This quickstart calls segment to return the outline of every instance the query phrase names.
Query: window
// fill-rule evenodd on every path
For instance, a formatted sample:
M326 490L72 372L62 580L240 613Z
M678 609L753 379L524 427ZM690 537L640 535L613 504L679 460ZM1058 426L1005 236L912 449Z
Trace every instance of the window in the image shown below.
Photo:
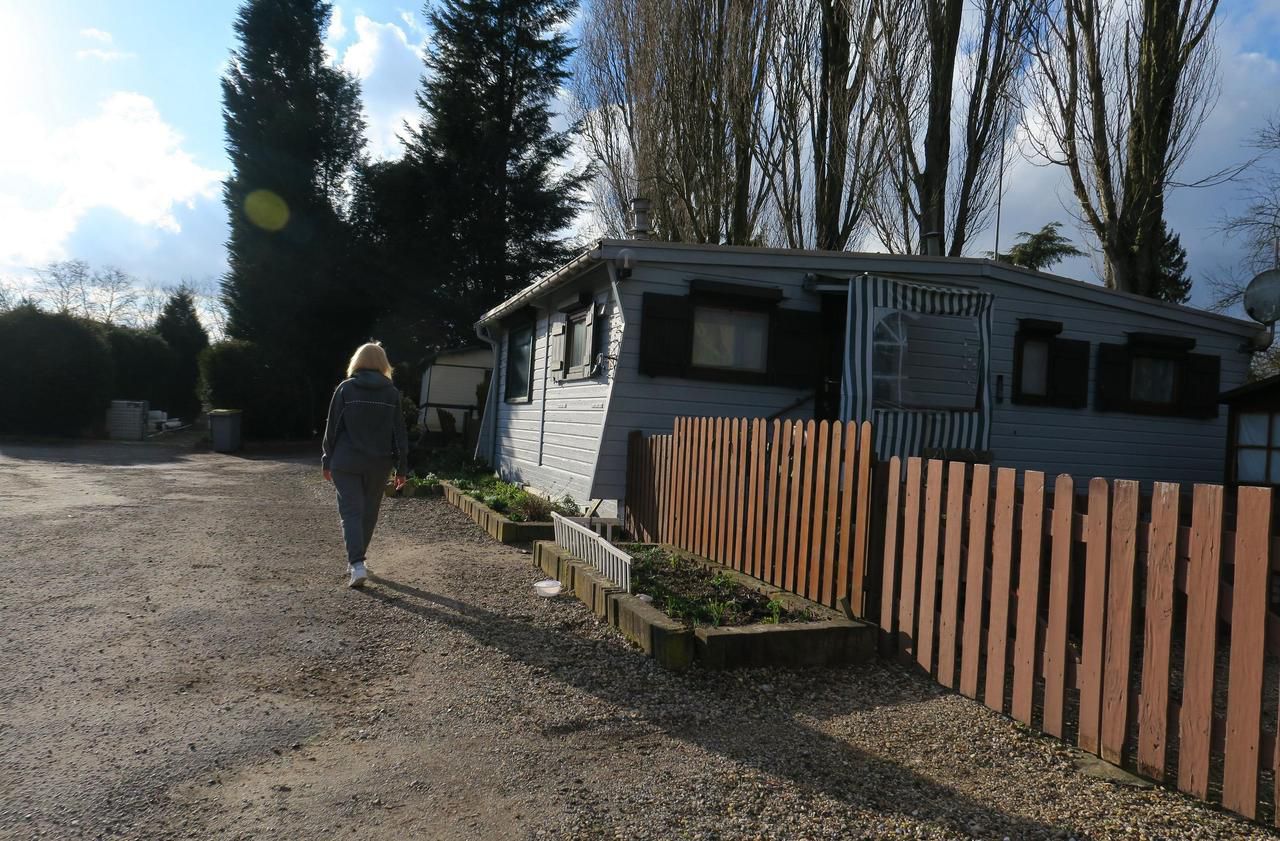
M696 367L764 373L767 369L768 352L769 314L765 312L748 311L697 305L694 309L692 341L691 364Z
M534 324L526 323L508 330L504 394L507 402L528 402L531 398L531 392Z
M1236 415L1234 481L1244 484L1280 485L1280 414L1263 411L1244 411Z
M550 366L553 378L559 382L570 380L590 379L598 373L597 361L600 337L605 331L596 329L598 323L605 325L605 306L596 302L585 292L578 303L561 311L564 316L562 321L554 317L550 327L551 339L551 353Z
M1034 319L1019 319L1019 330L1015 337L1015 350L1012 400L1014 404L1048 406L1063 408L1083 408L1087 406L1090 353L1090 344L1086 341L1063 339L1058 336L1063 331L1063 323Z
M639 331L639 373L654 377L673 377L740 384L777 386L794 390L817 389L820 381L821 321L818 312L779 306L783 299L781 289L693 278L688 296L644 292Z
M1195 418L1212 418L1218 415L1218 397L1221 359L1215 355L1191 353L1195 339L1155 334L1132 333L1126 345L1104 344L1099 346L1095 405L1099 410Z
M1021 367L1017 393L1022 396L1047 399L1049 395L1049 338L1030 338L1023 343L1021 353Z
M974 317L917 313L879 308L872 337L872 366L871 373L874 404L880 408L972 410L977 406L980 385L981 347L978 320Z
M1181 370L1180 360L1171 358L1134 355L1131 360L1130 399L1135 402L1156 405L1172 405L1176 402L1178 381Z

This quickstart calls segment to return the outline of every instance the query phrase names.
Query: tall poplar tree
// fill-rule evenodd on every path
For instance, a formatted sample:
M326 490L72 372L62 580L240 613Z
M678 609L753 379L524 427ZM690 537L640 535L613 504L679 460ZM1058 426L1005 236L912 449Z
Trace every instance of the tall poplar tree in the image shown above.
M580 207L578 196L587 175L557 169L570 150L572 132L554 130L552 104L567 75L566 64L574 49L564 31L576 7L574 0L441 0L429 13L432 35L425 61L427 72L418 99L424 117L408 138L407 159L422 172L434 206L432 243L439 250L429 269L447 331L456 341L468 338L475 318L566 257L565 231Z
M245 0L233 25L239 40L222 81L224 120L232 173L224 185L224 199L230 217L229 270L222 284L230 338L251 340L265 351L282 375L300 379L322 411L328 388L354 343L366 336L376 308L375 299L351 270L351 236L345 217L347 183L364 146L359 84L350 75L326 65L322 41L332 11L329 3L318 0Z

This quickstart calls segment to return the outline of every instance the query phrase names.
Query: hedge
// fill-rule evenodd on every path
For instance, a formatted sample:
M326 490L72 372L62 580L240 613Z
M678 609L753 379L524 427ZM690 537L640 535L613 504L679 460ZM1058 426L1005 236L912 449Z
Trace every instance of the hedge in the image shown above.
M202 352L199 359L202 395L210 408L243 410L242 432L246 437L263 438L287 438L308 437L314 434L314 424L310 416L310 392L305 379L289 360L272 359L260 346L245 340L229 340L213 344Z
M103 331L111 348L115 371L115 378L112 399L145 400L151 404L151 408L177 414L181 408L171 405L172 382L178 358L166 340L154 331L109 326Z
M79 435L101 430L104 426L106 409L114 395L115 369L111 347L99 326L65 314L46 313L29 304L0 315L0 395L0 433L32 435Z

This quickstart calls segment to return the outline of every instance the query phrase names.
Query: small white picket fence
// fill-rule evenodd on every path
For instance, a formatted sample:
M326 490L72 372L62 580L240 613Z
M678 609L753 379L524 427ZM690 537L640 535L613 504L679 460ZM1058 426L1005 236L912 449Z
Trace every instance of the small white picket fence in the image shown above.
M555 535L555 541L558 546L578 558L589 563L608 580L629 592L631 588L630 579L631 557L593 530L571 518L567 518L552 512Z

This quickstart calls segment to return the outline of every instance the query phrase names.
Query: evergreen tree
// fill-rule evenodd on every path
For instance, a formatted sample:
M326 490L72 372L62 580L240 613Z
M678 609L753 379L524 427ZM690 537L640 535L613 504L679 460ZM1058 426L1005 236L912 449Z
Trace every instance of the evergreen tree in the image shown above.
M198 361L200 353L209 345L209 336L198 318L193 291L184 285L180 287L169 296L155 325L155 331L168 343L173 355L173 367L169 386L166 390L166 405L162 407L170 414L189 420L199 413L200 401L197 392L199 373Z
M1191 294L1192 279L1186 274L1187 266L1185 249L1181 247L1179 235L1172 233L1165 222L1161 229L1161 239L1156 262L1156 276L1151 297L1173 303L1183 304L1189 301Z
M432 243L438 250L426 278L437 289L442 321L456 340L468 339L472 323L480 314L565 258L567 246L562 234L580 209L578 194L587 181L587 173L556 174L556 167L570 149L571 133L552 130L552 102L567 77L566 63L574 50L564 31L576 8L575 0L441 0L429 14L432 36L425 61L428 72L417 100L425 116L407 139L407 159L422 172L440 212L434 214Z
M1047 224L1037 232L1020 232L1018 236L1019 240L1007 253L995 254L988 252L988 256L999 261L1038 271L1046 270L1067 257L1076 256L1083 256L1083 252L1059 232L1062 223L1056 221Z
M321 418L332 383L354 344L367 337L377 303L352 270L351 232L345 218L346 185L364 143L358 83L347 74L326 65L322 41L332 8L321 0L245 0L233 25L239 40L222 83L227 146L233 170L223 189L230 220L229 271L222 286L230 337L255 341L271 356L283 376L297 376L307 384L314 416Z

